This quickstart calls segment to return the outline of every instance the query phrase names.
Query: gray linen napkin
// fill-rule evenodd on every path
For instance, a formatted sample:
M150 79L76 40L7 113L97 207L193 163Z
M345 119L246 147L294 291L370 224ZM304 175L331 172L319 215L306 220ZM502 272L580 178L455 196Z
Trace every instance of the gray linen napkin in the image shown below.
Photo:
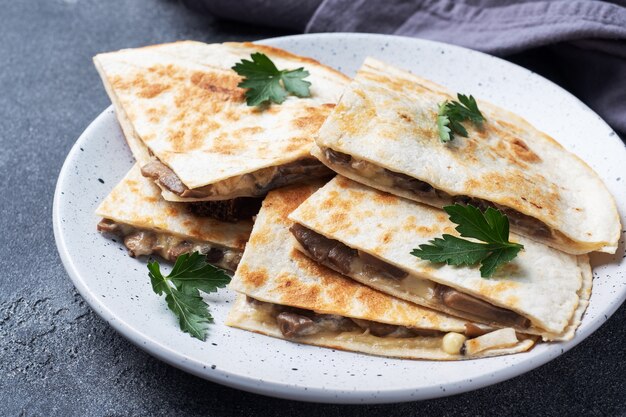
M455 44L500 56L527 67L551 79L570 91L597 112L622 135L626 138L626 0L603 1L587 0L519 0L515 1L477 0L385 0L184 0L187 5L222 18L307 32L363 32L392 34L430 39Z

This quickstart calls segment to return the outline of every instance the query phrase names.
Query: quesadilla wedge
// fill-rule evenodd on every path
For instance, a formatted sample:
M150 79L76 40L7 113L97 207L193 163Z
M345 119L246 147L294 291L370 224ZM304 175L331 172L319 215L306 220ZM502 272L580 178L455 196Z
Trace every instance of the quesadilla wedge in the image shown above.
M499 355L526 351L533 346L535 338L518 334L511 328L498 330L481 326L395 298L358 283L316 263L295 249L295 242L288 229L292 225L286 216L315 190L316 186L302 185L289 187L270 192L264 201L238 268L229 287L241 293L229 314L227 325L301 343L384 356L418 359L453 360Z
M252 221L239 221L235 223L227 223L204 217L195 216L183 205L166 201L161 198L160 189L150 180L142 176L137 163L96 209L96 214L103 218L98 225L99 231L120 236L128 249L130 257L157 254L170 261L175 261L179 255L196 251L206 255L208 262L232 271L236 269L252 227Z
M439 104L455 99L451 92L441 86L368 57L317 135L313 154L333 170L356 181L393 194L438 207L456 203L473 205L482 208L493 206L508 215L513 231L569 253L580 254L595 251L615 253L620 233L620 222L614 200L597 174L581 160L552 139L516 115L484 101L478 101L479 108L486 119L481 128L471 123L464 123L469 137L458 136L445 144L440 140L438 126Z
M311 59L295 55L277 48L247 43L204 44L199 42L186 41L100 54L94 57L94 61L130 146L145 176L152 178L161 189L165 200L179 202L224 201L242 197L262 197L269 190L307 179L329 176L331 171L310 155L313 137L332 108L349 79L342 74ZM305 68L309 73L311 96L306 98L290 96L280 105L274 104L262 107L251 107L246 104L243 88L237 87L242 78L230 67L256 52L264 53L281 69ZM210 214L214 206L219 210L247 204L246 199L231 203L204 204L203 214Z
M296 223L291 229L299 244L299 249L313 259L364 284L397 297L450 314L497 327L511 327L521 332L540 335L546 340L568 340L572 338L588 303L592 277L588 257L584 255L577 256L564 253L522 236L511 234L510 240L525 246L513 261L500 268L491 279L482 278L478 266L456 266L434 263L412 256L412 250L445 233L458 236L455 226L442 210L408 200L366 186L338 175L298 207L288 218Z

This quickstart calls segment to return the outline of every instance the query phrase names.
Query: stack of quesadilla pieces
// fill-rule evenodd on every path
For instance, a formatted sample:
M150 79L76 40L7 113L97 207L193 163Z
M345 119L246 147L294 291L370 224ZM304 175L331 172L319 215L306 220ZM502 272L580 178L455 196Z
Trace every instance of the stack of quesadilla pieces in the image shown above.
M591 295L592 277L587 252L616 252L620 224L614 201L601 180L585 163L519 117L486 102L477 101L487 121L480 127L468 126L468 135L443 144L439 139L436 122L439 105L454 96L443 87L368 57L353 80L315 61L274 48L252 44L182 42L97 55L95 61L137 164L99 207L100 230L122 235L131 256L157 254L171 261L184 252L202 252L210 263L235 271L230 287L239 294L226 323L234 327L302 343L398 358L444 360L471 359L526 351L539 341L570 341L579 325ZM477 264L456 266L430 262L412 255L412 250L444 234L459 235L442 207L455 203L497 208L508 217L512 230L510 240L523 245L523 251L489 278L483 278ZM263 108L248 107L232 65L254 52L263 52L281 68L305 67L311 74L311 98L288 97L284 103Z
M258 212L262 199L271 189L316 178L329 178L332 172L310 154L312 138L332 108L348 79L342 74L316 62L279 49L247 43L208 44L186 41L107 53L96 55L94 61L137 164L98 209L97 214L104 219L99 226L100 231L121 235L132 256L158 254L172 262L181 254L196 251L207 255L207 260L226 269L235 270L252 227L252 217ZM262 52L282 67L307 66L313 86L311 99L288 98L282 105L263 110L246 105L243 89L237 86L241 79L230 67L255 52Z

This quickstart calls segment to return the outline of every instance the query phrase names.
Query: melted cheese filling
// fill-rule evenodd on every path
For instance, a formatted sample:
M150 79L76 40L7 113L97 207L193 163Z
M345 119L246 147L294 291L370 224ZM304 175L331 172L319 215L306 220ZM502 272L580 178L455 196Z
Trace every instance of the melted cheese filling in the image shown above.
M271 190L291 184L308 180L330 176L332 172L323 164L316 159L307 157L283 165L266 167L253 172L235 176L207 185L191 189L185 186L174 172L156 158L142 167L143 175L154 179L161 187L177 196L179 201L198 201L225 200L240 197L255 197L262 196Z
M229 199L242 196L257 196L265 193L264 188L277 177L278 168L274 166L261 169L250 173L232 177L206 186L187 190L182 193L180 197L187 198L205 198L218 196L223 200L225 196Z
M322 330L316 333L315 336L331 336L334 338L340 338L348 339L357 337L362 338L364 337L379 344L383 340L392 340L395 344L398 340L419 339L429 339L431 343L437 346L441 343L441 339L447 333L428 329L423 331L433 334L429 335L420 334L407 337L405 332L395 332L387 336L374 336L369 330L365 330L355 325L350 330ZM248 313L252 314L256 320L267 323L276 324L277 316L288 307L272 303L260 301L247 296L246 303L248 309ZM313 315L319 314L311 310L301 310ZM399 328L410 329L404 326L396 326ZM400 333L402 336L398 337L393 335ZM300 337L294 337L293 340L298 340ZM418 333L421 329L415 329ZM306 335L301 337L308 337Z
M98 226L98 230L114 234L123 238L124 243L132 257L156 253L168 261L175 262L177 257L185 253L198 252L207 256L207 262L222 268L235 271L242 255L241 251L214 244L176 236L162 231L143 229L127 224L118 222L108 219L103 219Z
M328 148L322 148L323 161L330 166L338 167L384 187L398 189L408 193L429 204L440 207L457 203L464 204L471 204L484 210L488 207L494 207L506 214L512 225L523 231L525 234L546 240L557 241L561 242L565 240L571 241L559 232L551 228L539 220L510 208L493 203L484 200L462 195L453 196L441 190L435 188L426 182L398 173L394 172L370 162L341 153Z
M358 251L353 250L341 242L327 238L298 224L292 231L297 241L297 249L316 261L361 283L403 299L453 315L499 327L514 327L524 331L531 325L530 320L515 312L469 295L461 293L449 287L443 286L431 280L408 274L403 277L392 278L384 272L385 261L379 259L376 266ZM331 249L334 254L342 253L343 265L338 265L337 258L330 258ZM328 255L323 256L324 249L329 250ZM446 291L453 297L444 297ZM306 236L299 231L306 230Z
M352 329L337 331L322 331L312 334L294 338L289 338L282 334L287 340L304 343L319 344L325 346L333 346L340 342L345 342L350 346L362 346L370 353L388 352L393 357L395 352L403 352L398 356L406 355L406 352L423 350L436 351L442 355L439 359L464 359L471 358L474 353L514 346L521 340L523 344L532 345L532 340L523 335L516 335L513 329L502 329L498 330L486 329L482 334L475 337L469 333L443 332L428 330L431 334L417 334L409 337L405 335L397 337L392 334L387 336L375 336L369 331L356 326ZM277 323L277 315L288 307L246 297L239 313L238 321L250 320L260 324L270 334L278 337L281 332L280 327ZM461 339L451 347L449 343L450 336ZM508 339L501 337L502 330L506 330ZM312 315L318 314L310 310L300 310ZM468 345L477 347L472 351L467 350ZM475 325L467 324L466 328L470 327ZM409 329L403 326L396 326L400 328Z

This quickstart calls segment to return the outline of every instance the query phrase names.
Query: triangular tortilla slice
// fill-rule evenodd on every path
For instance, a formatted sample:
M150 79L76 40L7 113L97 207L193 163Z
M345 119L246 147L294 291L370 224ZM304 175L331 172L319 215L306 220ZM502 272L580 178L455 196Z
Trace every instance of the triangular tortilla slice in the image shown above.
M498 355L525 351L534 345L534 338L517 334L511 328L500 332L482 328L486 333L456 345L456 351L448 352L450 340L477 329L466 321L395 298L360 284L314 262L296 249L296 243L289 231L292 222L287 219L288 214L316 190L316 185L283 188L269 193L264 201L242 259L229 287L242 294L230 312L227 325L297 342L378 355L417 359L456 360ZM462 347L466 354L459 353Z
M138 165L135 164L121 182L117 184L96 210L96 214L104 219L97 225L100 231L120 236L127 247L131 256L158 254L168 260L173 261L181 254L196 251L207 255L207 261L221 267L234 271L241 257L245 244L249 237L252 227L252 221L241 221L234 223L227 223L204 217L192 215L184 205L163 200L160 194L160 189L150 180L142 176Z
M512 327L522 332L540 335L546 340L568 340L572 338L587 305L590 294L592 277L588 257L584 255L577 256L564 253L522 236L511 234L510 240L524 244L524 248L512 262L501 267L491 279L481 278L479 266L454 266L434 263L412 256L412 250L445 233L458 235L447 214L441 210L398 197L363 185L338 175L298 207L289 217L297 225L301 250L313 258L364 284L406 300L468 319L501 327Z
M589 166L550 137L516 115L479 99L478 106L486 119L481 128L470 122L463 122L469 137L458 135L448 143L441 143L438 128L438 109L443 102L457 99L456 94L434 83L368 57L333 111L320 129L313 154L335 171L354 180L387 192L440 208L455 202L472 204L481 207L494 206L505 212L516 232L569 253L580 254L595 251L615 253L620 235L620 221L614 200L600 178Z
M197 201L228 200L243 196L262 196L270 189L311 178L327 176L330 171L310 155L313 137L336 102L349 79L342 74L311 59L295 55L277 48L247 43L206 44L191 41L173 43L100 54L93 58L131 148L145 175L153 178L162 189L164 198L171 201ZM230 68L255 52L265 53L280 69L304 68L311 73L306 80L311 82L311 98L299 98L291 95L280 105L274 104L263 107L250 107L245 103L244 89L237 87L242 78Z

